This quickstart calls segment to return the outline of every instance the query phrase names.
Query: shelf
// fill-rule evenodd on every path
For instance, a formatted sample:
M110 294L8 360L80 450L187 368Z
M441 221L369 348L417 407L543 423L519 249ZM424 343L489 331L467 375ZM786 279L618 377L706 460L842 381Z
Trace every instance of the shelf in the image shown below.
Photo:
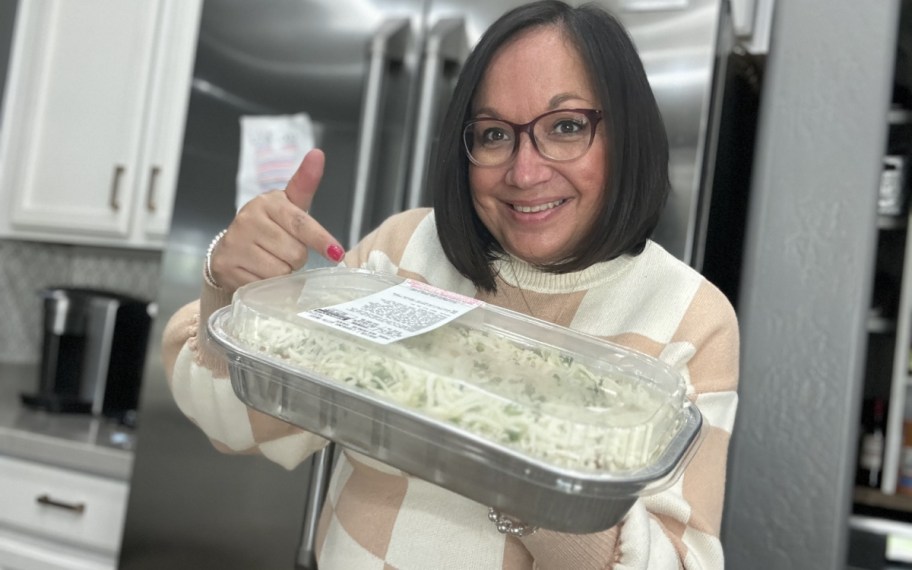
M895 521L878 517L874 517L857 515L851 515L849 521L851 528L858 530L880 535L896 535L912 537L912 524L899 521Z
M907 564L912 562L912 524L874 517L853 515L849 519L849 525L852 530L885 537L884 551L881 555L885 560L886 566L879 566L885 570L908 568ZM903 566L893 566L890 562L899 563ZM847 568L857 568L852 565Z
M879 490L865 487L855 487L853 497L855 503L881 509L886 509L903 513L912 518L912 496L897 494L888 494L884 493ZM908 527L912 536L912 523L902 523Z

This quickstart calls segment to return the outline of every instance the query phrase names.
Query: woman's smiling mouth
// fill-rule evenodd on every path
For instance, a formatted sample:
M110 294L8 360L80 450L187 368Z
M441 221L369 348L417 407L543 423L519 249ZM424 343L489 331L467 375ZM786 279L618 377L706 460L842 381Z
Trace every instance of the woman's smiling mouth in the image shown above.
M515 211L522 213L535 213L540 212L554 208L566 202L566 199L561 199L543 204L532 206L523 206L515 204L510 204L511 208Z

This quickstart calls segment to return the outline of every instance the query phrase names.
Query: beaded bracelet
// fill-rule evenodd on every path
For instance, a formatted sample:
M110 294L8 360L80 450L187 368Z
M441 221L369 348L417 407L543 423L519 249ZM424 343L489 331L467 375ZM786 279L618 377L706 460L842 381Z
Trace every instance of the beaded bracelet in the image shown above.
M228 229L223 229L215 236L208 247L205 259L204 278L209 285L220 290L219 284L215 281L211 266L211 257L215 248L218 243L226 233Z

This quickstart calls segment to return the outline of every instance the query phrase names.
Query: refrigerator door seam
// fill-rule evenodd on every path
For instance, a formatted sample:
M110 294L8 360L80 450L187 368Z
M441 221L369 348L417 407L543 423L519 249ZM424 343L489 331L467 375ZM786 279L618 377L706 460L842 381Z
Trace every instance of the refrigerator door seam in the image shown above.
M358 154L356 165L355 182L350 230L347 247L351 247L361 239L366 215L367 198L376 155L376 142L380 132L381 110L383 106L388 62L395 59L403 59L407 43L410 22L408 18L392 18L382 23L370 43L370 61L363 99Z

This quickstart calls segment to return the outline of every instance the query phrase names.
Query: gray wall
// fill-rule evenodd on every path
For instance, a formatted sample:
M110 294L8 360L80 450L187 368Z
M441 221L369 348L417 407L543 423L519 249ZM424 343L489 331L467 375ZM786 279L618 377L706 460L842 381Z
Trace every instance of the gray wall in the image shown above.
M723 535L729 567L738 569L845 568L855 447L866 342L865 319L870 298L876 234L876 199L881 160L885 147L898 14L898 0L778 0L762 101L739 311L742 331L741 402L734 434Z
M0 0L0 110L2 107L4 96L5 82L7 74L11 45L16 13L17 12L18 0Z

